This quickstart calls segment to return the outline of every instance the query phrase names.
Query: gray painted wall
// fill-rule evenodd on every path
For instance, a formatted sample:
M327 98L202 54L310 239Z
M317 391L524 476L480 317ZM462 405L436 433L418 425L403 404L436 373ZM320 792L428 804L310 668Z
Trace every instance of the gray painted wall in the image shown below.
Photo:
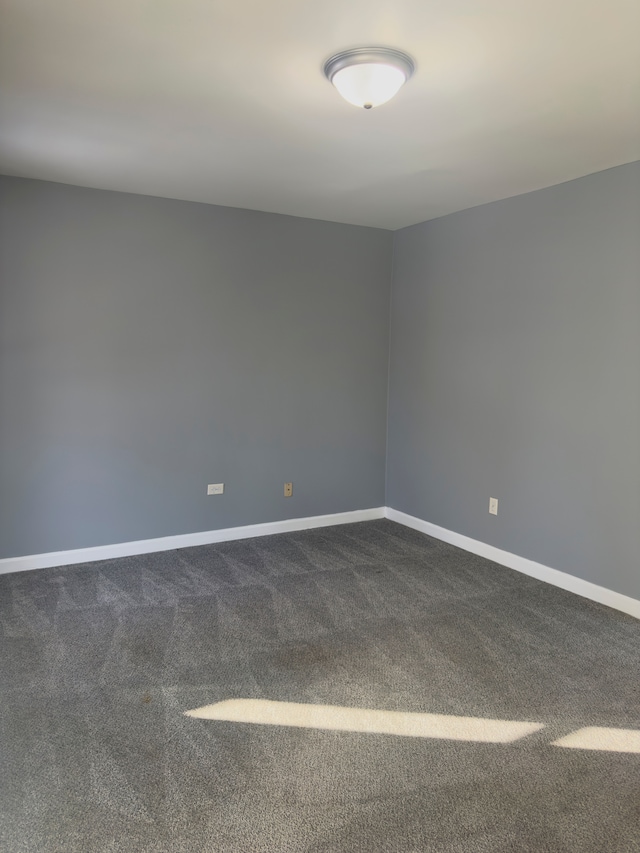
M398 510L640 599L640 162L526 195L477 208L395 232L392 308L387 503ZM499 516L488 515L489 496L499 498Z
M1 179L0 272L0 558L379 506L384 502L389 303L392 234L381 230L5 177ZM206 497L206 484L225 481L224 497ZM294 481L294 497L283 498L283 482Z
M0 178L0 558L383 505L391 233L372 229L12 178ZM386 505L640 599L640 164L636 163L403 230L395 234ZM226 482L224 497L206 497L207 482ZM488 496L500 499L499 516L488 515ZM294 480L294 498L282 497L283 481Z

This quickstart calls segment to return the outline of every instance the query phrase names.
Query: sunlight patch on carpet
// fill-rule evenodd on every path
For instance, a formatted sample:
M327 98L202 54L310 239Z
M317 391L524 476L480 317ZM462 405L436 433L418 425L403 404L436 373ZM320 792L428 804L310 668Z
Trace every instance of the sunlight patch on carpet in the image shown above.
M603 727L585 727L553 742L553 745L566 748L605 751L613 752L640 753L640 730Z
M545 728L543 723L501 720L438 714L390 711L323 705L282 702L258 699L232 699L184 712L188 716L202 719L356 732L489 743L510 743Z

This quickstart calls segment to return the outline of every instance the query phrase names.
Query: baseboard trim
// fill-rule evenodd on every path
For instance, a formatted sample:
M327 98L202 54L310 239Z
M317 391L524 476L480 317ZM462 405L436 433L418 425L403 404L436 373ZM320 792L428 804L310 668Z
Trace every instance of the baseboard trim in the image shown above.
M78 549L11 558L0 559L0 574L84 563L182 548L302 530L385 518L385 507L375 508L256 524L222 529Z
M368 509L249 525L71 550L0 559L0 574L85 563L156 552L322 527L386 518L522 573L623 612L640 620L640 601L630 597L455 532L389 507L377 507Z
M640 619L640 601L563 572L503 550L391 508L386 507L386 518L411 528L512 569L586 598L605 605Z

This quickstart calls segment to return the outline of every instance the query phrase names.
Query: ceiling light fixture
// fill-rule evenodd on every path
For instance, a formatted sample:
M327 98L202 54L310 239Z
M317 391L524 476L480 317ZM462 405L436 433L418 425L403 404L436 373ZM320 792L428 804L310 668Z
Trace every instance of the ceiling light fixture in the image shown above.
M410 56L403 52L394 49L374 47L375 48L358 48L341 52L330 57L324 64L324 73L328 80L336 87L343 98L353 105L367 109L380 105L391 99L414 72L415 66Z

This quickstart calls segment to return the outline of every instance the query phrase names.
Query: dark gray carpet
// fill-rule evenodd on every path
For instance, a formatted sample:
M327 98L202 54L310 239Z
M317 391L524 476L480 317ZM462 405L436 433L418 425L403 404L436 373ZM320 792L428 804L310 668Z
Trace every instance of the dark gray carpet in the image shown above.
M586 725L640 729L640 621L545 585L385 520L0 577L1 664L0 849L5 853L180 851L305 851L483 853L506 851L625 851L640 851L640 755L563 749L550 742ZM236 697L536 721L546 728L513 744L485 744L231 723L184 717L184 710Z

